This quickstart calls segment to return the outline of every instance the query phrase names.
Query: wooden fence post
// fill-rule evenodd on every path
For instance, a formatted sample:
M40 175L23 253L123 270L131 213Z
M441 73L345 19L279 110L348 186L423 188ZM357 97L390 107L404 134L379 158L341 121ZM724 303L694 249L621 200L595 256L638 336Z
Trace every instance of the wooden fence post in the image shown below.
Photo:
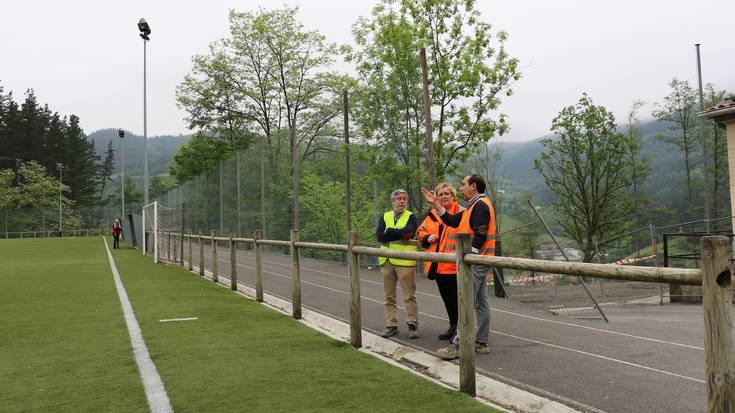
M299 256L299 251L295 244L295 242L299 241L299 230L291 230L290 238L291 244L290 250L292 261L292 314L295 319L302 319L301 293L300 271Z
M203 241L202 237L203 231L200 229L198 233L199 249L199 273L202 278L205 274L204 269L205 258L204 260L204 250Z
M359 239L357 231L349 231L347 256L350 285L350 303L349 307L350 325L350 340L353 347L358 348L362 347L361 320L361 298L360 285L359 262L359 255L352 252L352 248L358 244Z
M172 236L170 231L168 231L167 234L167 260L170 261L172 260L171 254L172 256L172 250L171 246Z
M471 253L471 238L469 233L459 233L454 236L456 241L458 292L459 298L459 333L460 391L476 397L475 341L476 337L475 324L475 311L473 277L471 266L464 261L464 255Z
M230 234L230 289L237 292L237 273L236 252L236 244L233 238L233 234L231 231Z
M255 241L254 242L255 262L256 272L256 302L263 302L263 293L262 270L262 245L258 243L262 236L260 230L256 230L254 237Z
M192 239L192 234L191 229L189 229L188 234L188 253L189 257L188 264L188 270L192 272L193 266L193 260Z
M217 235L217 231L212 229L211 233L212 241L211 245L212 247L212 281L216 283L218 282L218 263L217 246L217 242L215 239Z
M731 268L728 238L723 236L706 236L701 239L703 300L705 336L705 356L708 408L708 412L735 412L735 347L733 346L731 305Z

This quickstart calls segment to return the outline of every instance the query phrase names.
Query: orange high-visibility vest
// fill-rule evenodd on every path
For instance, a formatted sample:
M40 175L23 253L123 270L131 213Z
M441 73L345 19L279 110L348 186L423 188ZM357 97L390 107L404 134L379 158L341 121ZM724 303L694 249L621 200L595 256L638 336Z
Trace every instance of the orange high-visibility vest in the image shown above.
M456 244L453 236L449 236L458 232L458 228L452 228L443 223L436 210L432 209L429 214L433 214L434 219L428 214L417 231L420 242L426 235L433 235L440 236L436 244L424 249L427 252L437 252L454 253ZM437 274L456 274L456 263L437 263ZM446 210L451 214L457 214L462 210L456 202ZM429 273L432 262L426 260L425 265L425 275Z
M469 233L474 236L475 234L470 225L470 217L475 206L480 202L484 202L488 207L490 214L490 219L488 224L487 239L482 245L479 252L480 255L494 256L495 252L495 218L494 209L489 199L486 196L479 199L470 207L464 211L457 232L464 233Z

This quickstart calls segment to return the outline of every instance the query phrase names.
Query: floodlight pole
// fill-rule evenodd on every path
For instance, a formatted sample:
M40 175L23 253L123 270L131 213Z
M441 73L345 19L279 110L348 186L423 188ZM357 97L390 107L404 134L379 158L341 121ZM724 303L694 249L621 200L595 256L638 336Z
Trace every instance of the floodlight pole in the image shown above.
M122 168L121 177L121 202L122 218L124 223L125 217L125 198L124 194L125 184L124 177L125 177L124 173L125 169L124 144L124 140L125 132L121 128L118 132L119 132L120 143L121 157L121 170ZM123 237L124 239L124 232Z
M59 232L60 237L61 237L63 233L62 212L62 176L63 164L59 162L56 165L59 172Z
M144 205L147 205L149 201L148 168L148 154L147 131L147 56L146 49L147 43L150 39L149 36L151 32L149 25L145 19L141 18L138 23L138 28L140 32L140 36L143 40L143 55L144 59L143 76L143 90L144 94L143 98L144 118Z
M704 198L705 232L709 234L710 230L710 216L708 196L709 196L708 189L709 186L708 175L707 146L704 128L704 121L700 116L699 121L699 125L700 135L702 139L703 151L704 175ZM702 79L700 53L700 43L695 44L696 49L697 61L698 84L699 90L699 98L700 112L704 111Z

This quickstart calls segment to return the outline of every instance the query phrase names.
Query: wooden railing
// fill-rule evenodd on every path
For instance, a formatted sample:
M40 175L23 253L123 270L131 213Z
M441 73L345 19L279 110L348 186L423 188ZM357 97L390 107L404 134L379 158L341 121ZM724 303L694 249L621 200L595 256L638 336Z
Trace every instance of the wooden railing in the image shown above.
M261 239L258 230L253 238L219 237L213 231L211 236L203 236L200 230L200 235L168 233L175 238L188 240L189 269L192 269L192 239L198 239L200 247L199 275L204 275L203 241L208 239L212 243L213 281L218 283L216 247L219 242L229 242L231 266L231 289L237 290L236 249L238 243L248 243L254 246L256 265L256 301L263 301L262 258L262 245L290 247L291 259L293 318L301 319L301 291L299 250L305 248L347 253L347 271L350 282L349 306L350 342L356 348L362 347L361 302L359 276L359 255L365 255L421 261L457 263L458 277L460 347L459 352L460 376L460 390L474 396L476 392L475 375L475 311L471 265L481 265L504 268L620 280L697 285L703 286L706 373L708 408L710 412L735 412L735 350L732 334L732 306L730 301L731 265L728 239L721 236L709 236L701 238L702 269L662 268L551 261L520 258L486 256L471 254L470 234L456 234L457 244L455 253L441 253L386 250L358 245L358 233L350 232L348 245L305 242L299 241L299 231L292 231L290 241ZM185 265L182 256L179 264Z

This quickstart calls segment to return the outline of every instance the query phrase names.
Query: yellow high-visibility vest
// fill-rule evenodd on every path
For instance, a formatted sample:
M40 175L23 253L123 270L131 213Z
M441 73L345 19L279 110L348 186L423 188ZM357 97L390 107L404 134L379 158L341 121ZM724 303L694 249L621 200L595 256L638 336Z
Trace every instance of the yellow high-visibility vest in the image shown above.
M385 223L386 229L392 228L401 229L405 227L412 213L410 210L405 210L396 223L394 219L394 212L390 211L386 212L383 217ZM417 251L417 241L413 240L398 240L387 243L381 243L380 247L381 249L402 251ZM379 257L379 264L382 265L388 260L392 265L409 267L417 265L415 261L392 258Z

